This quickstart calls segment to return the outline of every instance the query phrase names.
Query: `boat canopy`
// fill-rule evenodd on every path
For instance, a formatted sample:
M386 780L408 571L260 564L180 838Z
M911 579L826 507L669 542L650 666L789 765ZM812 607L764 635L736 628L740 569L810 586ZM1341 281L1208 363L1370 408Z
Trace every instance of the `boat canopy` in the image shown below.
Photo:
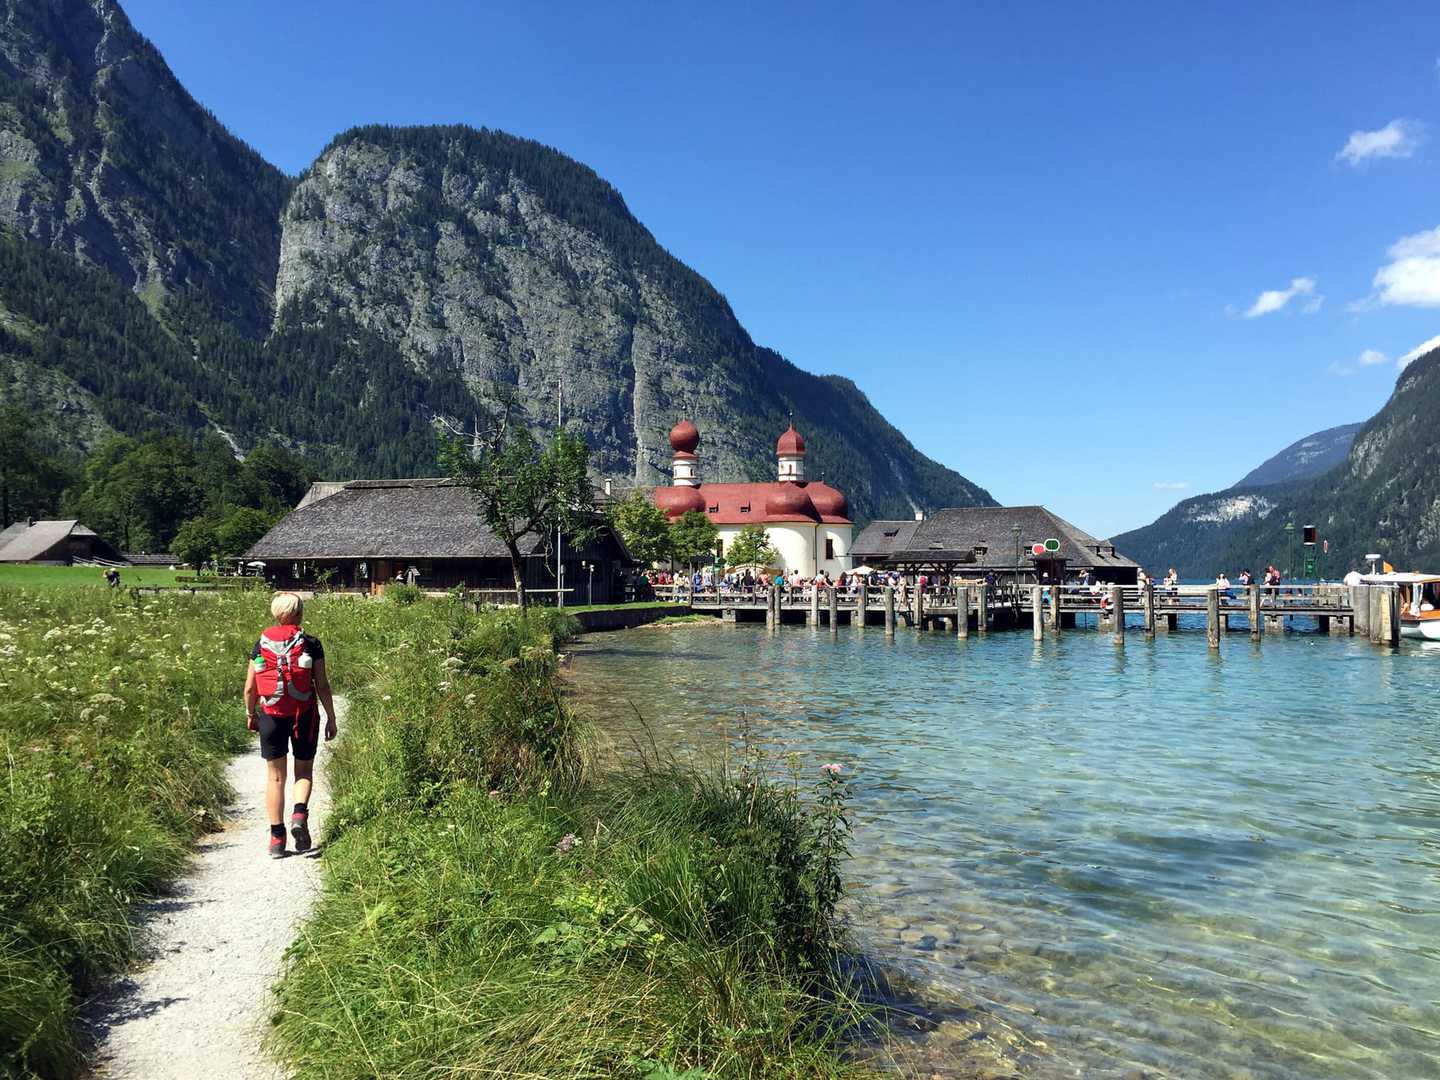
M1410 585L1440 582L1440 575L1413 573L1366 574L1361 579L1364 584L1381 585Z

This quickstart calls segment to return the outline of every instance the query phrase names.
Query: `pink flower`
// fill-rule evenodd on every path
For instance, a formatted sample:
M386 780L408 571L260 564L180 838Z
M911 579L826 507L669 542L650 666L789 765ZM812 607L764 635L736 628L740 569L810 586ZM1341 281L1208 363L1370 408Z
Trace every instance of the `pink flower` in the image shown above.
M568 833L558 841L555 848L556 852L563 855L568 853L574 846L577 841L576 835L572 833Z
M843 771L842 765L836 763L832 763L822 766L820 771L828 778L833 779L838 778Z

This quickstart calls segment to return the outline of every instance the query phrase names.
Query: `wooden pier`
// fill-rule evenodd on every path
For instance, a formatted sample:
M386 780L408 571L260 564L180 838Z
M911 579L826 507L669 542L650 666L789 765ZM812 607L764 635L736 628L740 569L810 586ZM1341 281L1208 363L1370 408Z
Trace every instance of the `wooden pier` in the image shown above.
M1225 636L1242 631L1257 643L1267 634L1282 633L1298 618L1311 619L1322 634L1367 635L1374 644L1398 646L1400 633L1398 592L1389 587L1328 585L1240 586L1225 590L1207 586L1093 586L971 583L954 586L845 588L771 585L747 589L691 589L684 584L656 587L657 598L685 604L698 613L712 613L728 621L763 621L772 627L795 622L830 628L878 626L893 635L900 624L927 631L948 631L962 638L1002 630L1030 630L1035 637L1085 631L1109 633L1120 646L1128 635L1179 632L1183 615L1204 626L1209 647L1218 649Z

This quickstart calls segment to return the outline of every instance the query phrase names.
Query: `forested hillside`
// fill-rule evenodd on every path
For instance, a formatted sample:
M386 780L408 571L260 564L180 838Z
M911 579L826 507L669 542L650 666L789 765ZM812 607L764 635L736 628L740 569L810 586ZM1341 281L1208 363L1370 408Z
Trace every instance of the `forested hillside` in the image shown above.
M1397 566L1440 567L1440 435L1435 426L1440 414L1440 348L1413 361L1400 375L1386 407L1352 434L1342 427L1298 442L1291 450L1336 434L1350 444L1342 462L1318 476L1282 484L1241 486L1185 500L1149 526L1115 537L1116 546L1152 569L1175 565L1186 577L1208 577L1223 569L1231 572L1272 562L1299 575L1303 553L1295 547L1295 565L1291 567L1291 538L1284 526L1314 525L1331 550L1319 569L1330 577L1364 564L1363 555L1376 551Z
M585 431L597 472L644 485L666 479L665 431L684 414L704 432L702 469L711 480L764 479L773 474L773 443L791 415L807 436L813 472L846 491L854 517L909 517L916 509L993 502L985 491L918 452L847 379L813 376L751 341L720 292L665 250L629 211L618 191L584 165L528 139L466 127L359 128L339 136L299 179L285 178L194 102L113 0L0 0L0 400L25 407L62 448L89 449L110 433L168 432L192 439L217 431L241 452L266 440L296 451L323 474L340 477L432 474L436 423L466 424L497 389L519 390L537 429L550 425L561 393L568 421Z

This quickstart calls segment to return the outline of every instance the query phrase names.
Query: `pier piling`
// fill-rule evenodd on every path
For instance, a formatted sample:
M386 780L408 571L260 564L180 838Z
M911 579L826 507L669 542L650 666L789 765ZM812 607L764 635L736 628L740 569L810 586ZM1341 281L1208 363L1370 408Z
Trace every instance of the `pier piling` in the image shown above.
M1117 645L1123 646L1125 642L1126 627L1124 590L1121 586L1111 585L1110 592L1112 615L1114 626L1114 640Z
M924 590L917 585L913 594L913 617L916 628L923 632L926 628L925 601Z
M1062 599L1062 585L1058 582L1051 588L1050 603L1051 630L1057 636L1061 633L1063 620L1061 603Z
M828 604L829 628L832 635L838 634L838 590L836 586L832 584L828 590Z
M957 606L956 633L958 638L969 638L969 617L971 602L971 592L969 586L958 586L957 591L956 608Z
M1043 636L1043 602L1042 587L1037 584L1031 586L1031 603L1033 627L1033 638L1040 641Z
M1206 617L1208 646L1212 649L1219 649L1221 628L1219 608L1219 590L1211 587L1206 593Z
M1263 634L1263 620L1261 614L1261 594L1259 585L1252 584L1248 588L1250 635L1252 641L1260 641Z
M1143 621L1144 633L1148 636L1154 636L1156 629L1155 594L1153 582L1147 581L1142 592Z
M868 610L868 584L863 577L858 588L857 607L852 617L852 626L865 627Z
M887 636L895 636L895 591L893 585L887 584L883 587L884 631Z
M977 587L977 632L984 636L988 631L988 619L989 591L987 585L982 584Z
M820 620L820 586L816 583L810 584L810 601L808 619L810 627L818 627Z

